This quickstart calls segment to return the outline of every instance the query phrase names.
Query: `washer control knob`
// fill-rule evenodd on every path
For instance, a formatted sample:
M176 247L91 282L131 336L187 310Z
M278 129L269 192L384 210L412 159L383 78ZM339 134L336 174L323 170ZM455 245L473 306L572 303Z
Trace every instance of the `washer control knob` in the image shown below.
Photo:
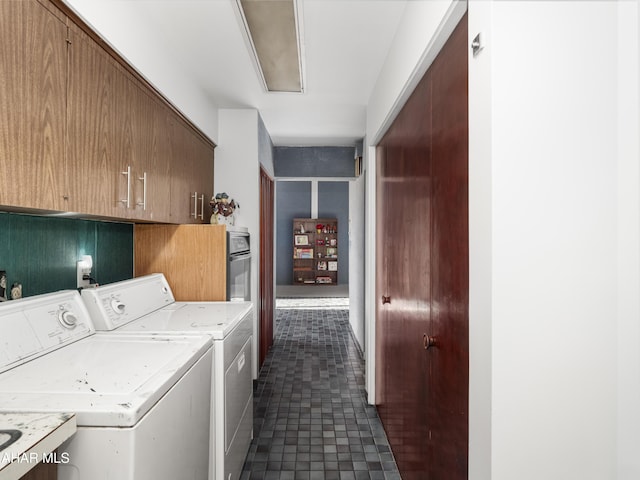
M59 321L64 328L72 329L76 327L78 319L74 313L67 310L63 310L59 312L58 317Z
M112 310L118 314L123 314L125 311L125 304L116 299L112 299L111 302L111 306Z

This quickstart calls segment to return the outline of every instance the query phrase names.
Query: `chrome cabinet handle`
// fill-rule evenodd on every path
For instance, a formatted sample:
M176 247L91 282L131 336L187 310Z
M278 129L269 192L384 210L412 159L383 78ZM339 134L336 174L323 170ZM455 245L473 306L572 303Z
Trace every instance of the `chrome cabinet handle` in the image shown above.
M124 204L126 208L130 208L131 188L131 167L132 166L128 165L126 171L122 171L121 174L126 176L127 178L127 198L119 201Z
M197 192L193 192L195 193L190 197L194 200L194 209L193 213L189 213L191 214L189 215L195 219L197 219L198 216L197 211L197 200L198 200L197 196Z
M143 210L146 210L147 196L147 172L143 172L143 177L139 177L138 179L143 182L143 201L141 202L137 202L137 205L143 207Z
M201 204L201 213L199 214L199 218L202 220L204 220L204 194L202 194L200 198Z

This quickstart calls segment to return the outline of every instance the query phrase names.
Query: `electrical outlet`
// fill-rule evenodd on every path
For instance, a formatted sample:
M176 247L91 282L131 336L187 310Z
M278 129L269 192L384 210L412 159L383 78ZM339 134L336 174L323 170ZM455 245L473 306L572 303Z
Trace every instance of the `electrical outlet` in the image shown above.
M86 288L90 286L90 280L92 265L92 257L89 255L83 255L81 260L77 261L77 289Z

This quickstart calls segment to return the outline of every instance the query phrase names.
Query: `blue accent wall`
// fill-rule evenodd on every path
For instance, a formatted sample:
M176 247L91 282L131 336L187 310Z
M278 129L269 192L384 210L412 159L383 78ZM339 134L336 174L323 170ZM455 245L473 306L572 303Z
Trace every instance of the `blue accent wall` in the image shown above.
M92 277L102 284L133 278L133 224L17 214L0 212L0 269L7 272L8 285L18 282L22 284L24 297L61 290L76 288L76 263L82 255L92 255L93 259Z
M292 240L293 228L293 219L298 217L309 218L311 213L311 182L299 181L277 181L276 186L276 262L276 284L281 285L292 284L293 252Z
M348 284L349 278L349 234L348 230L349 210L349 183L343 181L339 182L318 182L318 218L338 218L338 284Z
M355 147L274 147L274 164L276 177L355 177L355 166L354 162L355 152Z
M276 252L276 284L281 285L289 285L293 283L292 269L293 265L293 257L292 235L294 218L311 218L311 181L276 181L276 215L277 219L276 228L277 241ZM337 181L325 182L319 181L318 186L318 218L336 218L338 222L338 284L349 284L349 181Z

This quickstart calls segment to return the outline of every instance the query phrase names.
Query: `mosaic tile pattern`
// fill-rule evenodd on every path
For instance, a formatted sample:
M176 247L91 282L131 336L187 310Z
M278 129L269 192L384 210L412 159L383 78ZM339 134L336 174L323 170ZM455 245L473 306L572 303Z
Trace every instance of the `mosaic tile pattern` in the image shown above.
M262 369L256 385L254 438L240 480L400 480L400 476L375 407L367 405L364 387L364 362L351 335L348 320L348 305L344 306L345 299L278 299L276 313L276 339ZM344 305L335 305L340 300Z

